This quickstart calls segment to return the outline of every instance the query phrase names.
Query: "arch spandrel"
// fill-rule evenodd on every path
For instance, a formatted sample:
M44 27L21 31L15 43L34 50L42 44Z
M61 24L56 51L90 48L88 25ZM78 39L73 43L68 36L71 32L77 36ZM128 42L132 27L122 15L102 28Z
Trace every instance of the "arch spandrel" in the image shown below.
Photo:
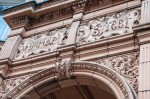
M60 63L55 66L50 68L42 71L32 76L25 80L15 87L5 95L2 99L8 99L6 98L15 99L19 99L30 92L34 88L32 87L37 88L41 86L45 83L47 82L51 82L52 86L55 83L59 83L66 80L70 80L75 78L78 77L83 76L88 77L101 82L106 83L106 85L108 85L107 82L111 82L109 85L109 86L113 91L115 95L117 98L122 97L122 99L135 99L135 95L136 96L134 91L131 87L121 75L117 73L113 70L106 66L98 64L94 62L78 61L80 62L71 62L70 60L68 61L64 61L58 62ZM55 90L55 88L52 89Z

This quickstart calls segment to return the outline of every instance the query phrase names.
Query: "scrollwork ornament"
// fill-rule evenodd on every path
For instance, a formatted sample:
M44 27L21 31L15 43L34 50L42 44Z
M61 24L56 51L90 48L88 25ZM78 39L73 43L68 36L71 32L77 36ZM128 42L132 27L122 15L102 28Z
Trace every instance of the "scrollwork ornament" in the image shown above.
M33 36L29 38L24 39L22 43L20 45L17 51L14 59L16 60L29 57L30 56L36 55L39 54L46 52L49 52L56 51L56 49L60 46L65 45L67 42L68 37L68 33L69 27L64 27L66 28L57 29L53 30L49 31L51 30L44 31L37 35Z
M138 89L138 67L139 63L138 60L139 62L138 56L139 58L138 53L127 53L129 54L124 54L116 56L114 56L106 58L96 60L94 61L98 63L109 67L116 71L118 73L122 75L132 86L135 90L137 93Z
M0 86L0 99L3 97L13 89L24 81L30 77L31 76L22 76L20 77L9 79L4 80Z
M112 37L118 35L123 35L127 33L133 33L133 31L132 27L138 23L140 18L139 19L140 15L140 11L136 10L131 10L133 11L121 11L116 13L112 15L107 15L98 17L89 21L89 23L85 25L81 25L79 28L78 32L77 33L77 43L83 44L84 43L93 42L99 40L103 38L107 38Z

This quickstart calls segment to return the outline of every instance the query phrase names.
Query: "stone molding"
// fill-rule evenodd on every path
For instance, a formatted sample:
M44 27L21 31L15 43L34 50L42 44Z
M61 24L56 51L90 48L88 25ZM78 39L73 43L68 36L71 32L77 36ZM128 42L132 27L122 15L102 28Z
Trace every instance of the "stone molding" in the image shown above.
M73 0L69 2L69 4L68 5L66 0L66 8L60 8L59 10L49 11L47 13L41 14L40 15L40 11L38 15L35 15L27 14L20 16L14 17L9 18L9 14L11 13L13 14L15 12L26 9L31 10L31 9L34 10L29 13L31 13L36 12L37 8L41 9L40 5L41 6L43 6L45 4L45 7L50 4L46 4L51 2L46 2L46 3L36 6L37 5L33 2L31 2L21 5L22 6L17 6L10 9L8 9L3 11L5 20L9 23L11 24L9 24L14 30L14 28L25 27L27 29L35 28L36 27L40 25L46 24L58 21L63 19L70 18L76 13L85 12L85 11L87 12L92 9L102 8L106 6L108 7L110 4L110 6L118 3L129 2L126 0L95 0L97 1L89 0L82 0L76 1ZM20 13L25 12L23 11L19 12L17 13ZM60 2L65 1L63 0ZM64 5L65 7L65 4Z
M133 11L123 11L115 13L116 14L102 16L92 19L87 22L86 21L81 23L81 24L78 30L77 35L77 41L75 41L81 44L87 43L89 42L93 42L99 40L103 38L107 38L118 35L122 35L128 33L133 33L133 29L131 28L135 25L138 25L140 21L140 11L136 10L131 10Z
M19 85L24 81L30 77L30 75L26 76L23 76L15 78L3 80L1 84L0 85L0 99L1 99L6 95L17 86ZM10 98L12 97L7 97Z
M62 61L60 64L62 69L65 72L60 72L58 69L59 66L57 65L54 67L50 67L52 68L47 69L36 74L23 81L23 82L16 86L11 89L5 96L0 96L2 97L1 99L11 98L13 99L17 96L19 97L20 94L25 90L30 89L31 86L38 86L38 83L40 83L48 78L48 79L52 78L51 79L55 78L56 80L60 81L60 77L62 81L69 78L63 75L60 74L68 72L69 76L70 79L76 75L74 74L78 74L78 72L84 72L88 71L94 72L95 75L99 74L102 75L108 79L108 78L117 85L122 94L124 99L134 99L134 92L122 77L114 71L108 67L103 65L97 64L93 62L88 62L84 61L78 62L72 62L68 69L65 69L66 63L66 61ZM68 62L67 60L67 64L70 64L69 60ZM65 63L65 65L63 64L61 64L61 63ZM9 86L10 83L6 85ZM5 79L4 82L6 81Z
M19 47L17 51L14 59L16 60L29 57L30 56L36 55L46 52L53 52L57 50L57 48L63 45L67 45L67 43L69 31L70 25L69 27L59 28L61 29L50 30L44 31L40 33L37 35L24 39L23 40Z
M80 22L76 22L72 23L73 27L69 26L64 27L52 30L48 30L35 34L39 34L28 38L25 38L20 45L17 52L16 53L15 60L26 58L30 56L37 55L41 53L48 52L53 52L57 50L57 48L58 48L65 45L69 45L68 40L72 44L76 43L81 45L85 43L88 43L101 40L102 39L106 39L120 35L130 34L133 33L133 28L132 30L133 25L135 25L139 24L140 16L140 11L136 10L132 10L130 11L124 11L118 12L109 16L101 16L94 20L90 20L87 25L82 25L87 22L85 21L80 24ZM76 32L73 31L77 31L77 38L75 37L76 33ZM71 37L72 35L73 37L73 38ZM78 28L79 25L79 30ZM72 30L69 29L71 28ZM55 38L56 40L53 39Z
M74 9L84 7L86 6L82 6L86 4L87 8L98 6L107 6L105 5L116 3L121 1L123 0L94 0L96 1L92 0L72 0L72 8L76 8ZM36 5L35 1L31 1L27 3L23 4L19 6L13 7L14 8L4 10L3 13L5 15L13 12L16 11L30 7L32 7L37 10L38 9L45 8L43 7L51 6L53 2L55 4L66 1L67 0L53 0L51 1L45 2L38 5Z
M44 35L54 30L48 30L43 32L27 34L27 38L25 38L20 46L25 46L24 45L24 41L30 42L31 41L40 42L40 44L38 43L41 49L37 51L32 51L32 53L25 53L21 54L21 47L17 50L16 56L20 56L22 54L22 56L18 58L15 57L15 60L12 60L6 70L12 74L8 73L7 76L10 75L10 77L19 76L20 74L24 75L28 73L33 73L46 69L39 73L20 83L15 86L10 86L11 91L6 93L8 93L8 98L15 97L18 93L27 88L30 87L37 82L47 78L51 78L57 80L57 82L63 81L67 79L72 79L78 71L82 70L86 72L86 73L91 72L95 74L100 72L105 75L115 83L122 91L125 97L127 95L129 90L126 90L122 85L121 81L113 76L119 75L126 81L132 86L130 86L132 91L137 91L138 85L138 73L139 75L138 67L139 63L138 62L138 53L129 53L131 54L125 52L132 52L139 50L138 44L141 44L150 42L149 35L149 24L139 25L141 12L138 9L134 10L128 10L97 17L92 18L93 21L98 21L91 25L88 18L88 23L86 20L82 20L83 16L83 12L87 13L91 12L86 7L88 3L84 0L81 2L74 2L72 6L68 9L66 13L60 11L60 10L51 12L37 17L30 17L29 15L18 17L18 16L12 19L13 26L19 25L28 28L36 27L35 24L37 24L37 27L44 23L48 22L47 20L55 21L61 17L65 16L71 18L73 14L78 15L73 17L73 23L76 23L72 27L72 31L70 31L71 27L64 29L70 32L67 33L79 33L80 27L86 27L90 28L90 33L89 37L81 38L78 43L79 36L77 36L77 40L71 40L67 41L68 35L60 35L61 40L56 43L60 43L53 46L48 46L58 50L49 50L44 46L41 47L41 43L43 43L42 39L48 38ZM133 16L131 24L126 28L116 29L115 31L111 30L112 32L107 31L108 35L92 36L91 31L97 34L100 29L95 30L91 27L96 24L96 26L103 22L109 22L109 20L104 20L108 18L113 19L119 23L119 19L125 18L127 16ZM85 60L93 60L98 64L91 65L87 63L83 64L80 61L81 65L69 59L63 59L69 56L73 57L75 61L80 60L84 61ZM112 69L116 75L113 75L113 72L107 72L107 70L97 67L100 65L105 65L104 67ZM97 2L101 0L98 0L94 2L88 4L99 6ZM65 27L58 29L56 34L59 39L58 31ZM1 68L5 67L7 63L3 64L2 62ZM115 28L120 25L114 25L114 24L110 26ZM49 13L54 13L55 17L51 18L51 14ZM44 17L48 15L49 19L44 20ZM7 82L8 78L3 78L5 79L3 83ZM92 10L97 8L92 7L88 7ZM5 88L0 92L5 93ZM76 39L76 34L74 34L73 38ZM100 5L104 8L106 5ZM85 42L82 43L83 38ZM36 11L39 8L35 8ZM123 31L129 31L127 33ZM101 58L103 57L109 57L107 58ZM60 57L63 60L59 60ZM127 54L120 54L122 53L126 53ZM81 18L78 20L79 16ZM109 0L104 0L107 1L109 2ZM77 29L73 29L74 27ZM65 32L61 33L65 34ZM16 35L20 35L19 33ZM29 36L34 35L31 37ZM93 59L96 58L97 60ZM115 1L121 1L117 0ZM28 24L33 23L34 24Z
M94 62L98 63L99 64L107 66L112 69L114 70L125 78L128 82L128 84L129 82L137 93L138 93L138 88L139 84L138 80L139 74L138 68L139 70L139 53L137 52L133 52L135 53L128 53L120 55L113 56L111 57L112 56L105 58L103 58L94 60Z
M11 19L10 25L13 29L14 26L16 28L21 27L21 26L26 28L27 29L32 27L33 28L37 27L42 24L43 26L43 24L47 24L58 21L63 20L64 17L68 17L68 18L72 17L72 8L68 8L70 7L62 9L61 10L55 11L48 13L45 14L40 16L34 17L25 15L21 16Z

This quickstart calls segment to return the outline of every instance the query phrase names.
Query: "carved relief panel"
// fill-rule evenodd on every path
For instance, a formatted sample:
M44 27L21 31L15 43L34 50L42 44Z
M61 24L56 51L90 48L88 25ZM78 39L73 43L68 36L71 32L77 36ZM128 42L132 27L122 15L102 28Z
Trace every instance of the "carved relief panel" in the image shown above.
M69 28L67 27L65 28L64 28L52 30L45 31L40 34L33 36L29 38L24 39L20 45L18 49L14 59L16 60L29 57L29 56L36 55L41 53L48 52L56 51L59 46L66 45L68 37Z
M23 76L15 78L9 79L4 80L0 86L0 99L1 99L13 89L27 79L32 75L27 75L29 76ZM9 97L10 99L12 98L10 97Z
M88 21L88 23L86 24L83 23L87 23L85 22L82 23L84 24L80 26L78 30L77 37L77 42L82 44L83 43L91 42L102 39L102 38L106 38L111 37L117 35L122 35L128 33L133 33L133 28L132 30L133 25L138 24L139 22L140 16L140 12L138 10L135 10L131 11L124 11L118 12L112 15L107 15L99 17L98 17L95 19Z
M138 89L138 78L139 72L138 74L139 58L139 54L135 52L136 53L130 53L114 56L105 58L94 60L94 62L107 66L108 66L114 70L118 73L122 75L132 86L137 93Z

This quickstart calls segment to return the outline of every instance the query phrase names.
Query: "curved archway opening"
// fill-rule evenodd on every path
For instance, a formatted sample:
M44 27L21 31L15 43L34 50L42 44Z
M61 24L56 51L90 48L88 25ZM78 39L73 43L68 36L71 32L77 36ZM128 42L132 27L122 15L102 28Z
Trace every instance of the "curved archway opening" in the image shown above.
M43 99L116 99L116 97L112 94L102 89L98 88L94 86L86 85L74 85L76 86L71 86L60 89L50 93L43 97Z
M118 99L116 95L113 91L115 89L111 89L109 85L103 82L96 80L93 79L89 77L82 76L78 76L78 77L73 78L69 80L59 81L53 81L44 83L40 86L36 87L32 90L20 98L25 99ZM111 86L111 83L110 84Z
M52 67L48 69L38 73L25 81L15 88L4 97L13 97L10 99L40 99L47 98L50 94L51 96L52 97L48 99L60 99L60 92L62 93L61 98L62 99L63 99L63 96L67 96L64 94L68 93L71 97L77 96L80 99L80 97L87 97L84 99L93 99L91 98L86 98L89 97L94 97L94 99L96 99L101 96L105 97L107 99L106 97L112 97L111 99L136 99L134 90L133 89L126 81L125 79L113 70L105 66L98 64L90 62L75 62L70 64L70 66L66 68L67 65L63 65L63 67L61 67L62 71L60 72L57 71L58 67ZM80 94L78 93L82 94L80 96L75 94ZM72 93L66 92L68 91Z

